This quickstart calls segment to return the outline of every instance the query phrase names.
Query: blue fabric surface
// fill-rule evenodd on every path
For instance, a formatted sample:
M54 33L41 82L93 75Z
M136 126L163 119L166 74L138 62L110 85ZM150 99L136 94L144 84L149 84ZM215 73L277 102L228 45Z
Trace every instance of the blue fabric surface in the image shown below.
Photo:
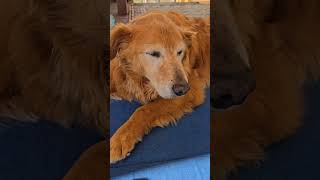
M56 180L61 179L78 158L82 152L86 150L88 147L102 139L101 136L88 130L75 128L76 129L66 129L54 124L51 124L44 122L31 124L32 123L16 124L10 123L10 126L4 126L0 125L0 180Z
M98 134L82 129L66 129L56 125L43 122L42 123L13 125L6 127L0 126L0 180L44 180L51 180L60 179L72 165L82 152L86 150L88 147L102 139ZM320 83L314 86L308 86L306 102L308 106L304 120L304 124L297 134L291 137L287 140L268 149L266 160L260 168L247 170L243 169L231 180L316 180L320 179L319 171L320 154L320 113L319 109L320 95ZM198 107L196 111L179 122L177 127L169 127L165 129L156 129L141 142L129 158L118 164L119 168L112 167L113 175L122 173L117 171L123 170L122 174L149 167L154 164L169 163L166 154L173 155L179 154L177 159L183 159L189 156L193 156L190 151L194 149L198 152L200 151L200 144L207 142L207 139L198 138L203 136L209 138L205 131L209 131L209 126L202 127L204 123L202 119L194 117L194 113L205 114L208 112L202 107ZM124 104L118 109L112 109L111 113L112 123L112 133L116 130L139 105L125 102L110 102L117 105ZM136 172L140 175L147 174L149 170ZM167 137L167 133L175 134ZM196 123L197 120L202 123Z
M127 174L122 176L111 178L111 180L124 180L141 179L145 178L151 180L210 180L210 153L205 155L197 156L196 157L179 160L159 165L154 167L141 170Z
M149 135L145 136L142 142L136 145L134 150L129 157L117 163L112 165L110 169L111 177L121 175L141 169L179 159L197 156L198 155L210 153L210 102L209 91L207 91L207 97L205 103L198 107L191 113L186 115L178 122L177 126L169 126L163 129L161 128L154 128ZM126 101L111 101L110 105L110 131L111 135L127 120L139 105L138 103L130 103Z
M319 180L320 178L319 170L320 164L320 111L319 107L320 103L320 83L314 85L308 84L306 89L306 111L302 126L295 135L282 142L279 144L274 145L268 149L266 159L260 168L252 169L243 169L230 180Z

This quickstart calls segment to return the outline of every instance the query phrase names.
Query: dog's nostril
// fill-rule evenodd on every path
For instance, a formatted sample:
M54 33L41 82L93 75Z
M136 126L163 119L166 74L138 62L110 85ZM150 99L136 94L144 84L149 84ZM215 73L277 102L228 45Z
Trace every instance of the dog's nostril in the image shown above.
M231 106L234 102L233 103L233 98L231 94L225 94L227 95L223 95L217 98L213 99L212 100L211 105L212 103L213 107L220 109L224 109Z
M233 103L233 99L232 95L227 94L229 95L224 95L221 97L220 98L221 102L226 105L232 104Z
M172 88L173 92L178 96L180 96L184 95L188 92L190 88L188 84L174 84Z

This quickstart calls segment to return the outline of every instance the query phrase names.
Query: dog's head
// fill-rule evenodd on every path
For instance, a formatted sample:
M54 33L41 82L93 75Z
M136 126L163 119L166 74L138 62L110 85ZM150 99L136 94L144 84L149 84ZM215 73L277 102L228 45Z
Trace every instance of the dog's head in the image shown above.
M111 58L116 57L121 63L127 72L131 74L132 77L137 76L144 79L146 83L149 83L162 98L172 98L186 94L190 88L188 82L188 72L190 71L189 50L192 36L194 35L194 32L180 28L163 13L152 12L140 17L128 24L118 24L112 29L110 42L111 48Z
M225 108L243 103L246 98L255 87L255 82L249 62L248 51L243 40L230 8L228 1L218 0L214 5L214 25L213 32L214 36L213 47L214 51L213 56L214 56L213 65L213 70L211 76L213 81L211 101L214 108Z

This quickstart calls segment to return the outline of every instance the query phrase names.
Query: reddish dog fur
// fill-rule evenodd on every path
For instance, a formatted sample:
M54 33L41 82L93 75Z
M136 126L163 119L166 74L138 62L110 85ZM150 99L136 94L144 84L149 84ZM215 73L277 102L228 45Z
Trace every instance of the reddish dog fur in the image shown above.
M304 111L302 86L306 80L318 79L320 74L320 52L318 48L320 40L319 34L320 28L318 21L320 17L319 10L320 2L315 0L308 1L290 0L277 1L269 0L239 0L229 1L217 0L213 5L215 9L215 19L221 23L230 23L231 27L238 30L240 37L246 48L249 55L249 59L256 81L256 89L248 98L244 104L224 111L213 112L213 138L214 142L213 149L214 156L212 170L213 176L219 179L223 179L238 166L256 163L263 158L264 148L269 145L280 141L296 132L297 128L300 126ZM222 12L228 14L223 16Z
M111 57L113 57L110 68L110 89L111 96L127 100L137 100L144 104L134 112L128 121L120 127L112 137L110 141L110 163L118 161L124 158L131 152L138 141L154 127L158 126L163 127L175 122L186 113L191 112L193 108L203 103L205 97L204 90L209 83L210 63L210 28L209 19L202 19L198 18L190 19L182 15L172 12L152 12L139 17L127 25L119 24L114 27L111 33ZM184 96L174 97L171 92L166 89L168 82L188 81L190 89ZM143 48L158 49L164 54L155 58L148 56L148 53L140 53L147 51ZM176 55L175 47L180 47L184 50ZM183 58L178 54L184 54ZM161 66L157 65L161 60ZM151 68L153 72L149 72Z
M107 124L108 97L106 72L107 74L106 61L103 57L105 53L107 24L103 14L106 12L107 4L106 0L86 0L82 1L72 0L5 0L0 2L0 87L0 115L9 117L18 120L32 122L43 119L55 122L67 127L77 124L107 132L108 122Z

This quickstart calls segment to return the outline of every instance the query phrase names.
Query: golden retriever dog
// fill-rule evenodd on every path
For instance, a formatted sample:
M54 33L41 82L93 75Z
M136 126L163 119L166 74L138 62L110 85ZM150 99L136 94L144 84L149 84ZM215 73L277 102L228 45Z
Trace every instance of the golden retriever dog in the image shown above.
M107 118L108 106L107 69L106 50L108 25L105 15L107 8L107 1L101 0L2 0L0 5L0 115L25 122L33 122L43 119L57 123L65 127L71 127L75 125L80 125L107 133L108 125Z
M280 1L272 0L216 0L213 4L215 21L216 25L214 30L215 36L225 41L218 45L224 50L232 51L238 54L242 51L242 57L248 58L257 86L242 104L220 111L213 111L213 130L213 157L212 176L219 180L225 178L239 166L256 164L263 159L264 148L273 143L279 142L296 132L302 122L304 110L302 85L307 81L318 79L320 74L320 55L319 46L320 38L319 34L320 30L319 18L320 2L315 0L304 1L296 0L284 0ZM235 61L236 56L230 57ZM233 104L229 103L225 108Z
M119 99L140 101L143 104L132 115L116 132L110 139L110 164L123 159L132 151L136 143L142 139L145 134L149 133L152 128L157 127L163 127L175 122L186 113L192 112L193 108L203 103L205 96L205 88L209 85L210 67L210 27L209 18L205 19L197 18L188 18L180 14L173 12L150 12L137 18L128 24L118 24L112 29L110 39L110 54L112 59L110 63L110 91L111 97Z

